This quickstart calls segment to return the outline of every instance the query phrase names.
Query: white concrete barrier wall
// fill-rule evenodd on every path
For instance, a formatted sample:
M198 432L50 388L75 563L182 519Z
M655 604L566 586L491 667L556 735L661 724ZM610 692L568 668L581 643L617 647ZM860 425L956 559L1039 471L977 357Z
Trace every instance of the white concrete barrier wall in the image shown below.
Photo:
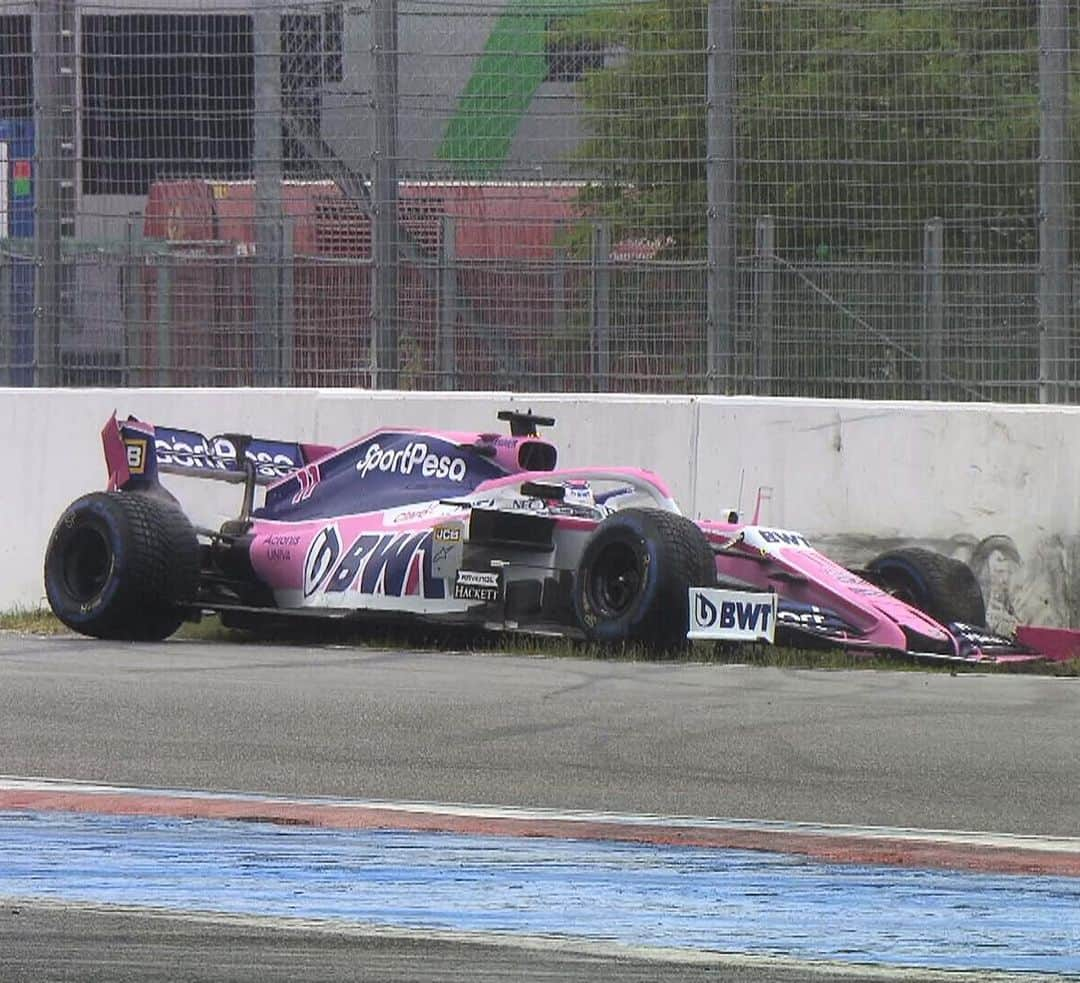
M802 532L840 562L856 565L901 542L926 545L966 560L981 578L993 625L1005 629L1014 621L1080 627L1080 543L1077 500L1080 487L1080 460L1071 450L1080 427L1080 408L752 398L414 393L376 393L348 390L0 390L0 411L8 424L7 479L0 487L5 532L0 545L0 610L43 604L42 565L47 538L59 514L72 499L105 483L99 430L112 412L211 434L229 431L339 445L383 424L469 430L500 429L494 414L511 406L557 417L558 425L546 434L559 445L561 465L638 465L664 475L688 515L714 517L735 506L748 518L763 488L762 522ZM166 478L199 522L215 524L238 509L239 489L212 482Z

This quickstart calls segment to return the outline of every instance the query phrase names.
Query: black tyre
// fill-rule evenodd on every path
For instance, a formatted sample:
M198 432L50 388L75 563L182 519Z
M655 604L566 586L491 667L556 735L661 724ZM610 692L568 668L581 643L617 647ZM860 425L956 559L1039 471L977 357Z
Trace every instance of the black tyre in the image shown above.
M45 561L45 587L51 609L64 624L83 634L106 639L161 640L174 632L185 618L185 604L195 597L199 572L198 542L189 520L175 505L137 493L97 492L83 496L70 505L58 521L48 544Z
M711 586L715 581L714 554L700 529L691 520L667 511L647 509L625 509L605 519L586 546L576 576L573 595L575 613L588 638L605 643L638 642L660 650L685 648L688 625L688 589L693 586Z
M867 569L871 579L885 590L924 612L940 623L947 625L957 621L985 628L986 619L984 599L974 574L964 563L921 548L912 547L896 549L883 554L872 561Z

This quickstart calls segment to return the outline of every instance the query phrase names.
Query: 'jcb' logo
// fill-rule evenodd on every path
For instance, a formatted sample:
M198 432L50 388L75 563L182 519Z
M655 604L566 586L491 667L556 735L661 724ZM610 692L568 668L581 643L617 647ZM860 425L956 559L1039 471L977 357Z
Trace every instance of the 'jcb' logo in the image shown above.
M126 456L128 469L131 474L145 474L147 446L147 441L138 439L125 440Z

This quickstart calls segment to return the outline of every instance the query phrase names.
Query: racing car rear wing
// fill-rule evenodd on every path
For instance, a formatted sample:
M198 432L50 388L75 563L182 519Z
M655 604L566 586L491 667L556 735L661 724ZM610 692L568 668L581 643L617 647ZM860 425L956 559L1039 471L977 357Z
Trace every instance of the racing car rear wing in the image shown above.
M118 422L115 412L101 431L109 478L108 489L140 489L156 484L159 472L241 483L249 479L246 461L251 463L255 484L268 485L288 476L336 448L253 437L241 434L221 434L209 437L192 430L155 425L131 417Z

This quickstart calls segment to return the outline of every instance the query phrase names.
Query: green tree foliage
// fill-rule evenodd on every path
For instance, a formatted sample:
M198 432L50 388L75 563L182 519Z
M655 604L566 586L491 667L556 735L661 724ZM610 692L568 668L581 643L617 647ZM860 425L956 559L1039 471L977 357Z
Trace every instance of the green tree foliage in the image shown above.
M584 200L611 219L616 240L634 236L673 241L675 251L683 252L700 238L705 198L704 181L705 109L704 74L706 34L706 8L702 0L661 0L657 2L601 7L562 23L560 33L566 43L583 43L612 53L611 67L587 74L578 87L586 109L585 124L589 134L577 156L584 175L597 181L583 193Z
M755 218L768 214L776 218L779 248L805 255L911 258L919 254L926 219L944 218L948 249L987 259L1030 259L1034 251L1039 119L1037 3L1029 0L737 0L736 152L740 227L748 234ZM580 82L589 134L577 158L583 174L599 182L586 195L614 224L617 237L642 236L668 243L675 255L699 255L704 248L707 9L705 0L653 0L649 3L601 7L561 22L565 37L587 41L612 53L608 66Z

